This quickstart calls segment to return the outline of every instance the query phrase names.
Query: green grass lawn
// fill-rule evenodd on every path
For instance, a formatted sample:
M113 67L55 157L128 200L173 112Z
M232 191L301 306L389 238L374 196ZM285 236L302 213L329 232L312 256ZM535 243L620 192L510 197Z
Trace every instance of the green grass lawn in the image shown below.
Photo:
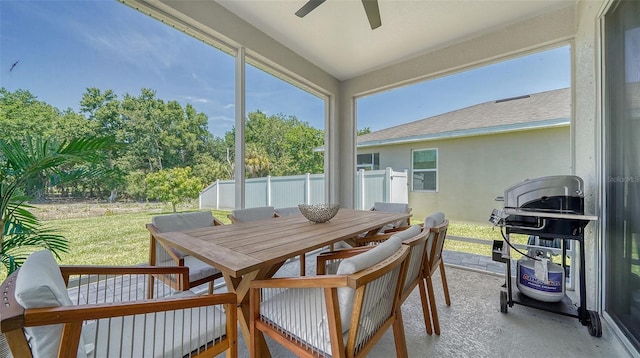
M60 219L47 221L47 224L59 230L69 241L70 252L62 256L61 264L86 265L131 265L148 262L149 254L149 233L145 225L151 222L152 217L160 213L154 212L141 212L135 213L118 214L84 218ZM226 216L231 211L221 211L213 210L214 216L225 223L230 223ZM165 212L161 214L168 214L171 212Z
M487 242L484 244L479 244L462 241L452 240L446 240L444 249L447 250L491 256L491 253L493 240L503 240L499 227L495 227L488 223L483 225L459 222L450 222L446 237L454 236L458 237L480 239ZM511 239L512 243L522 244L526 244L528 237L524 235L511 235ZM514 259L520 256L514 255Z
M73 209L73 214L59 213L45 219L47 225L55 228L68 239L70 248L69 253L62 255L61 264L86 265L133 265L147 262L149 253L149 234L144 225L150 223L153 216L170 213L170 208L166 206L141 205L125 208L119 206L111 207L107 204L93 206L89 204ZM486 240L487 245L478 244L452 240L446 240L445 249L491 256L491 241L502 239L499 229L492 227L489 223L485 225L451 222L448 232L448 236L456 236ZM213 210L214 216L225 223L230 223L226 215L231 211L223 211ZM42 213L54 213L61 210L56 207L41 208ZM526 238L520 237L514 240L519 243L524 243ZM196 209L187 207L181 209L185 211Z

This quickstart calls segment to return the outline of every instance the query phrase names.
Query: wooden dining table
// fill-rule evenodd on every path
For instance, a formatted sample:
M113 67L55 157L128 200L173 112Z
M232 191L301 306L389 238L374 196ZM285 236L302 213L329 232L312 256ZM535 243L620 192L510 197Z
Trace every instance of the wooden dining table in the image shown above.
M225 282L229 291L237 295L238 318L240 329L247 344L250 338L249 289L251 281L271 278L287 260L341 241L353 244L353 238L361 234L372 235L387 224L399 222L410 217L410 213L393 213L347 209L340 209L335 217L324 223L314 223L299 215L225 225L200 228L174 232L157 233L158 239L211 265L222 271ZM264 337L260 336L256 346L263 357L270 356Z

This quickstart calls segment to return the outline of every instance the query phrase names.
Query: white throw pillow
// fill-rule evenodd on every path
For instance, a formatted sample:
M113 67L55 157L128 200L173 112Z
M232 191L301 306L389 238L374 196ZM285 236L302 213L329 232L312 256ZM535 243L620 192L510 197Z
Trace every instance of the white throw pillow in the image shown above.
M398 238L391 237L391 238L370 250L352 257L346 259L341 262L336 273L338 275L349 275L366 269L386 259L391 256L401 248L402 240ZM348 287L342 287L337 289L342 328L343 332L349 329L349 324L351 319L355 290Z
M72 306L73 304L69 297L65 283L58 266L51 252L47 250L31 253L25 261L17 275L15 290L16 302L26 309L48 307ZM25 333L30 337L29 342L34 358L43 357L56 357L60 343L62 331L62 324L25 328ZM77 357L86 357L84 341L81 336Z

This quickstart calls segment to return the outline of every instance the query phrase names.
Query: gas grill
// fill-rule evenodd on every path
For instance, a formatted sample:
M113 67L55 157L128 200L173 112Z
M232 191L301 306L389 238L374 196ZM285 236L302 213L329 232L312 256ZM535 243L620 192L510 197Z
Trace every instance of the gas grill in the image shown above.
M581 178L576 176L550 176L525 180L506 189L503 196L495 199L504 201L504 211L494 210L491 221L498 225L502 225L510 232L537 236L543 239L570 238L579 236L588 222L574 215L584 215L584 205L583 182Z
M600 337L602 333L600 319L597 312L586 310L586 289L584 243L584 229L589 222L598 218L584 214L584 181L578 176L565 175L561 176L551 176L525 180L505 189L504 196L496 198L497 201L504 201L503 209L494 209L488 221L501 228L503 240L494 240L492 257L494 261L506 263L506 284L500 294L501 312L507 313L509 307L518 304L578 318L583 325L588 326L589 333L593 336ZM565 295L559 302L543 302L527 296L514 287L514 279L511 275L511 249L516 250L523 254L510 243L510 234L522 234L536 237L543 241L562 240L562 266L566 269L566 250L569 240L577 241L579 245L579 308ZM540 260L524 254L528 259ZM575 261L572 266L576 266Z

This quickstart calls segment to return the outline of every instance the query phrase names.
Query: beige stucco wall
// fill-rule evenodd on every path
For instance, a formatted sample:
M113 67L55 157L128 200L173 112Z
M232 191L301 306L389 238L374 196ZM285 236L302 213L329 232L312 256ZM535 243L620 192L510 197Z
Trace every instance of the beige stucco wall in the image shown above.
M562 175L571 173L570 157L569 126L543 129L412 143L388 146L360 148L357 153L365 153L380 152L380 168L390 167L396 170L411 169L411 151L417 149L438 149L438 192L409 191L409 203L413 210L414 218L421 219L434 211L443 211L451 220L489 225L488 219L492 209L503 205L494 201L495 197L503 194L505 188L528 178L552 175Z

